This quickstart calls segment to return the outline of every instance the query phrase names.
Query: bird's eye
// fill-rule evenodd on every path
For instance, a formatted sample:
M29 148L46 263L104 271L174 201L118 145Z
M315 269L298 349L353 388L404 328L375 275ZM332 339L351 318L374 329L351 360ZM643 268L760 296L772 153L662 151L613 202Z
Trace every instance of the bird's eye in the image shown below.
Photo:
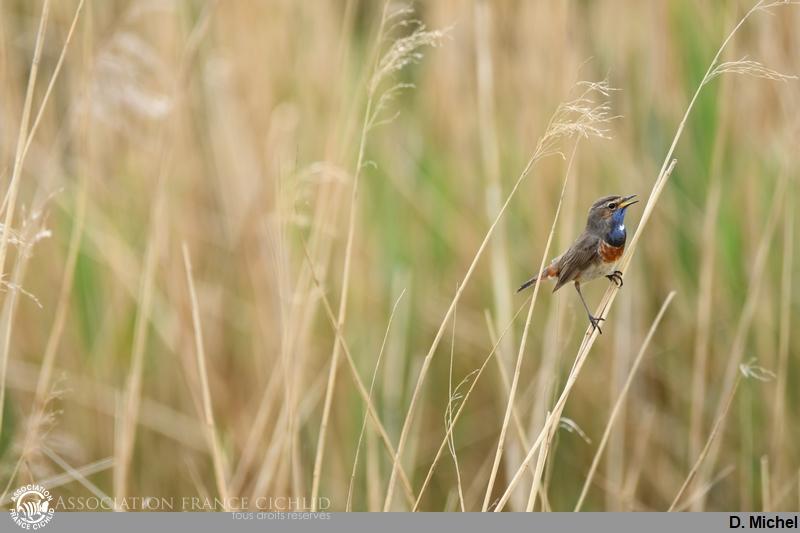
M617 204L613 202L608 204L608 208L611 210L615 210L617 208Z

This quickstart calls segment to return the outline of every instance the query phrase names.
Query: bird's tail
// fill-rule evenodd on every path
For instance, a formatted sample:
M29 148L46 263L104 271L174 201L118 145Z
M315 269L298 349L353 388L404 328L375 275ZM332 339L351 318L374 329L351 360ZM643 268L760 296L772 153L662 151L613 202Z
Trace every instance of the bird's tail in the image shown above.
M517 289L517 293L518 293L533 285L540 280L546 280L554 277L558 275L557 260L553 260L555 261L548 266L539 274L533 277L524 283Z
M518 293L524 290L533 285L537 282L538 278L538 276L534 276L521 285L517 290L517 294Z

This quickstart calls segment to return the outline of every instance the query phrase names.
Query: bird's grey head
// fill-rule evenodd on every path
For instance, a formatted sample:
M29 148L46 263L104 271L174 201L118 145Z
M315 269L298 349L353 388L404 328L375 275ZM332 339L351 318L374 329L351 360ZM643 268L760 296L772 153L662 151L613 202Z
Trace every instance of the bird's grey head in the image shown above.
M607 241L621 241L624 245L625 239L624 217L627 207L637 202L634 195L623 196L617 195L609 195L601 198L594 202L589 210L587 224L587 230L600 236L606 238Z

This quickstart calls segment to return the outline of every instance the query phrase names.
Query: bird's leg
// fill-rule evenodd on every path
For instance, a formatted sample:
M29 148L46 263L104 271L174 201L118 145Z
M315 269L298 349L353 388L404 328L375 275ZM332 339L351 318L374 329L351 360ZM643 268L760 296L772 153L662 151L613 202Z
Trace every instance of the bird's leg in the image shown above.
M610 274L605 276L620 289L623 285L622 271L616 270Z
M582 294L580 287L580 283L576 280L574 283L577 292L580 298L587 313L590 322L593 328L596 328L602 335L602 331L599 325L600 321L605 320L604 318L600 317L594 317L591 312Z

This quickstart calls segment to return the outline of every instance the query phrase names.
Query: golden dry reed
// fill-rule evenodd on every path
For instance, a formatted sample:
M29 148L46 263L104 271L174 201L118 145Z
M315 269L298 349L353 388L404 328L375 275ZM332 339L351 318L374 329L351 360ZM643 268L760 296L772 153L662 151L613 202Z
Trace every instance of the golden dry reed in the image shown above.
M496 511L631 510L797 511L800 500L800 344L796 334L800 283L794 283L800 86L799 2L560 2L422 1L412 5L358 1L100 2L36 0L1 4L0 37L3 133L0 137L0 501L26 482L42 483L60 497L96 497L123 511L145 496L173 501L186 510ZM580 233L590 202L604 194L634 194L643 200L630 209L623 289L596 280L584 292L604 321L604 335L586 328L585 314L572 290L553 294L546 283L520 296L513 289Z

